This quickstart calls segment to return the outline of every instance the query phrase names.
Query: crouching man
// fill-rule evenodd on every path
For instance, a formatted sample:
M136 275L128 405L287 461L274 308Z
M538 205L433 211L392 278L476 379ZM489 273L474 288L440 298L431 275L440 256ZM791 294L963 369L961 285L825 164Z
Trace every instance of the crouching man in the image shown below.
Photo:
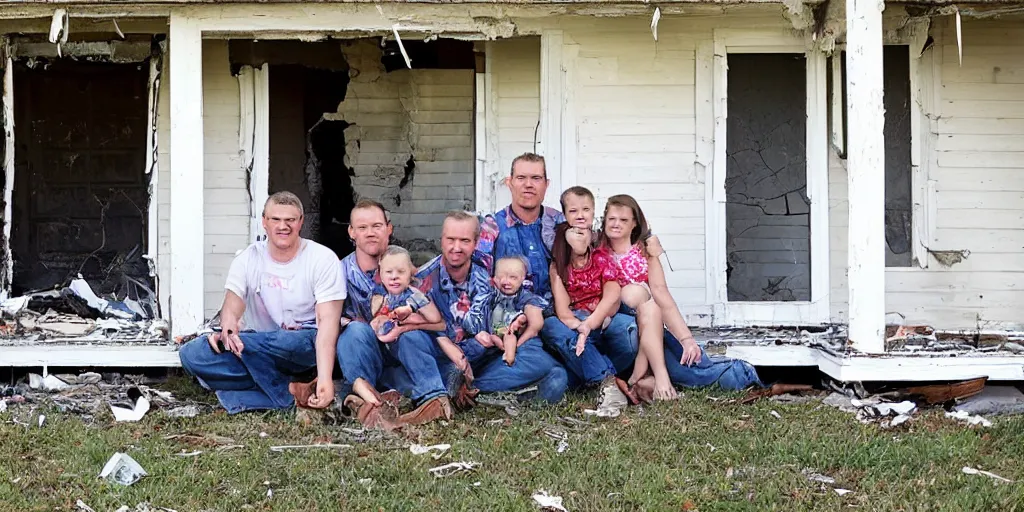
M343 302L346 297L346 283L336 255L325 246L299 236L303 221L303 207L298 197L289 192L277 192L265 202L262 220L268 239L251 245L234 259L228 272L225 297L221 310L221 331L192 340L179 350L182 367L205 387L215 391L222 406L231 414L247 410L281 409L293 406L325 408L334 400L335 392L332 378Z

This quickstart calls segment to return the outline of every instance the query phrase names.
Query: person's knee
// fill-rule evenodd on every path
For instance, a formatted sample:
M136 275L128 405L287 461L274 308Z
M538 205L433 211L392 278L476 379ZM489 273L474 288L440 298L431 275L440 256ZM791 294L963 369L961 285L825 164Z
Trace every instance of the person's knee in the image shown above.
M650 293L643 287L637 284L629 284L622 288L621 293L621 301L629 307L635 309L636 309L651 299Z
M352 322L343 329L338 338L337 345L337 352L364 349L371 346L376 349L377 343L376 335L368 324L360 322Z
M179 358L183 369L191 375L197 375L197 370L205 360L209 358L212 353L207 336L201 336L179 347Z
M660 310L653 301L647 301L639 306L636 310L637 314L636 318L638 325L646 326L650 326L659 330L660 331L663 327L663 318Z
M546 401L550 403L556 403L562 400L569 386L569 378L568 373L563 366L556 364L550 368L538 387L544 389L539 389L541 397Z

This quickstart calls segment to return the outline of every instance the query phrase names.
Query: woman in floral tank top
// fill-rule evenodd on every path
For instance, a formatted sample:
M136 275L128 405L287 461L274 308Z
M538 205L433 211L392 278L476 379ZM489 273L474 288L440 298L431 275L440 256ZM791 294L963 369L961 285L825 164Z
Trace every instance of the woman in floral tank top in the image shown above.
M636 316L640 337L640 351L628 382L631 386L653 374L654 384L653 398L662 400L675 399L677 395L666 366L664 327L682 344L681 365L688 366L701 359L701 352L679 311L666 283L664 271L658 258L663 251L656 237L651 236L646 220L637 202L629 195L616 195L608 199L605 208L600 247L611 254L620 271L621 299L623 310ZM640 389L650 387L641 383Z

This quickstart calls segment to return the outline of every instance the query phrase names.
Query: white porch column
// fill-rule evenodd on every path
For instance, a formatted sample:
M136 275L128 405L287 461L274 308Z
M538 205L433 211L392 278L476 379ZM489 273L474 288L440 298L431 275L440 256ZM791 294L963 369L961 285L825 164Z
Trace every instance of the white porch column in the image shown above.
M884 123L882 57L882 13L884 6L882 0L846 0L847 30L848 151L849 221L848 287L849 295L849 338L853 348L863 352L879 353L884 351L885 293L884 210Z
M187 334L197 328L204 318L204 171L202 89L202 32L195 20L173 13L170 18L169 44L170 124L170 307L172 335Z
M561 179L562 173L561 163L562 149L562 107L565 91L563 81L563 49L564 35L561 30L549 29L541 32L540 76L540 127L538 152L545 157L547 174L550 181L545 204L560 209L559 200L560 195L565 186Z

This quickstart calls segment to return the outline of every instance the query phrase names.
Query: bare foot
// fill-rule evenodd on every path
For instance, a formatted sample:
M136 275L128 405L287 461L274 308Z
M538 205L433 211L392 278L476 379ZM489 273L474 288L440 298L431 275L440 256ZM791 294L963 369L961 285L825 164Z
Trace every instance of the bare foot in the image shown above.
M670 381L662 382L664 383L656 381L653 393L653 399L661 401L674 400L679 396Z
M367 403L374 406L380 406L381 401L377 392L368 382L361 378L358 378L353 384L353 392L361 398Z
M642 378L635 383L632 388L633 393L638 400L644 403L651 403L654 399L656 386L654 376L648 376L643 378Z

